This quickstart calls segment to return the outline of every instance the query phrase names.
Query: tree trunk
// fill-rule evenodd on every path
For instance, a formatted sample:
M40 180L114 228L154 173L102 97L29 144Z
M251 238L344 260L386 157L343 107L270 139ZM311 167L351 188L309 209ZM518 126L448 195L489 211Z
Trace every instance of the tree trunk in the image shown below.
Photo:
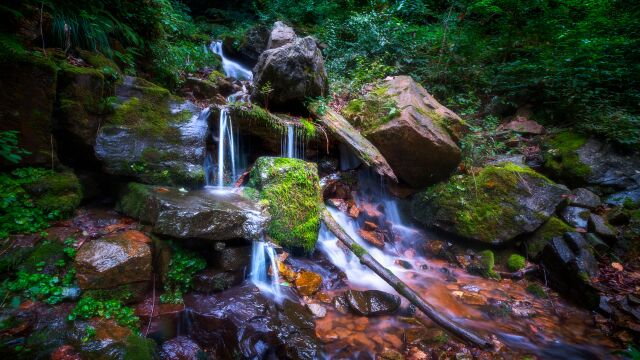
M459 338L476 346L483 348L489 348L493 346L492 342L478 335L471 331L459 326L447 317L438 311L397 277L393 273L383 266L370 255L356 242L351 238L333 218L328 210L324 209L322 215L324 223L333 234L359 258L361 263L368 267L395 289L399 293L431 319L432 321Z

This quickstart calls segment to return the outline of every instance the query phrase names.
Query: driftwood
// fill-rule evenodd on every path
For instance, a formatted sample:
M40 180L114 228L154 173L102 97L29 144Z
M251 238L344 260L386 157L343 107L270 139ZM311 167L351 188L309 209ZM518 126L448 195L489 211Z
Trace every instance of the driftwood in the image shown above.
M327 108L320 112L314 106L310 106L309 109L323 126L328 129L331 134L342 142L352 150L354 154L365 164L371 167L380 175L388 178L398 183L397 177L390 166L377 148L356 129L343 117L331 108Z
M483 348L489 348L493 346L492 342L480 336L469 330L459 326L446 316L438 311L391 272L377 261L349 236L333 218L326 208L322 214L324 223L333 234L358 257L361 263L368 267L395 289L399 293L431 319L435 323L454 335L463 340L476 346Z

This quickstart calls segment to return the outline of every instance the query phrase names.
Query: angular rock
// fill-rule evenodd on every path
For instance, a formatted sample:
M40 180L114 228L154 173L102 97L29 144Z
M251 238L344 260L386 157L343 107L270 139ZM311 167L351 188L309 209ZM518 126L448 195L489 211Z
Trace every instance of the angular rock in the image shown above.
M186 96L190 96L196 99L203 100L212 99L216 97L216 95L220 94L220 91L217 85L211 81L195 77L187 77L185 81L180 90L180 94Z
M322 200L316 164L297 159L266 157L260 157L256 161L250 175L250 179L247 186L257 190L259 198L268 202L268 209L272 218L267 228L267 234L278 244L284 247L302 249L309 252L314 249L320 225L319 215Z
M297 37L294 30L290 27L280 21L276 21L273 26L268 42L267 49L273 49L292 43Z
M211 263L218 269L226 271L242 271L249 265L252 247L247 245L248 246L227 246L221 250L214 250Z
M610 205L618 206L622 206L626 203L636 204L640 204L640 187L624 191L613 194L607 197L605 202Z
M322 284L322 277L318 274L314 272L310 271L302 270L297 276L295 280L295 284L296 288L301 295L306 296L310 296L316 293L319 289Z
M565 222L574 227L579 228L586 229L587 227L588 221L590 214L589 210L581 207L567 206L560 212L560 216Z
M282 46L264 51L260 56L257 63L253 69L254 81L255 86L252 95L253 99L276 107L301 105L306 99L326 95L328 88L328 81L321 52L313 38L305 37ZM266 99L260 91L268 82L273 90Z
M564 233L576 230L555 216L553 216L529 236L525 240L527 254L530 259L536 261L538 260L544 248L550 240L557 237L561 238Z
M527 119L522 117L518 117L518 118L500 126L501 129L514 131L515 132L525 134L540 135L545 133L544 127L535 121Z
M522 234L533 232L551 216L568 192L566 188L556 184L531 169L510 163L505 163L497 166L488 166L475 175L463 175L452 178L446 183L438 184L415 197L412 206L412 215L418 221L430 227L434 227L463 237L486 243L499 244L504 243Z
M83 244L78 251L75 260L78 284L83 289L104 289L126 284L138 282L145 282L151 280L152 267L151 250L150 245L151 241L146 235L134 230L129 230L93 240Z
M397 76L388 78L378 84L364 96L353 100L343 109L343 113L350 122L360 129L363 134L380 152L388 162L396 176L414 188L422 188L447 178L458 165L461 159L461 152L455 141L465 131L465 126L460 117L436 101L423 87L408 76Z
M363 291L349 290L342 294L349 306L350 311L358 315L365 316L372 316L393 313L400 307L400 297L392 294L377 290L369 290Z
M160 358L163 360L197 360L206 357L206 353L204 353L197 343L185 336L180 336L163 343L160 352Z
M584 188L579 188L572 191L572 195L569 199L569 206L581 207L586 208L592 210L596 208L602 204L600 197L589 190Z
M364 240L371 245L381 249L384 248L385 243L383 235L377 232L373 231L368 231L361 229L359 232L359 234L362 238Z
M236 193L216 191L207 189L184 192L174 188L168 188L134 183L130 183L116 206L117 210L142 222L152 225L154 233L180 239L186 239L190 238L217 241L258 238L267 220L261 210L254 202Z
M616 149L613 145L604 143L598 140L567 131L559 133L552 137L549 142L549 147L544 155L545 162L544 166L549 175L571 186L588 186L609 192L613 189L623 190L640 186L640 175L638 171L640 167L640 156L633 152L622 152Z
M327 311L325 307L319 304L311 303L306 305L309 310L316 318L322 318L326 316Z
M584 238L588 241L587 242L594 250L600 254L602 254L606 252L609 248L609 246L604 242L595 234L591 233L587 233Z
M600 216L596 214L591 214L589 217L589 230L597 235L602 238L609 241L615 240L616 236L616 232L612 228L611 226L607 224L606 220Z
M146 325L145 334L157 341L164 341L175 338L180 325L180 321L185 315L185 308L183 304L170 304L161 303L159 296L154 297L148 297L134 308L134 314L140 318L140 323Z
M580 233L567 233L564 238L557 237L552 239L543 250L542 257L542 263L548 275L549 284L558 291L566 294L588 308L595 309L599 304L600 300L598 292L591 282L591 278L597 275L598 267L597 261L590 252L587 242Z
M203 167L205 155L208 111L201 111L193 104L171 96L168 91L144 80L127 77L116 93L121 102L113 113L100 128L96 139L95 152L96 156L103 164L104 169L108 174L133 177L142 182L151 184L196 186L204 183L204 172Z

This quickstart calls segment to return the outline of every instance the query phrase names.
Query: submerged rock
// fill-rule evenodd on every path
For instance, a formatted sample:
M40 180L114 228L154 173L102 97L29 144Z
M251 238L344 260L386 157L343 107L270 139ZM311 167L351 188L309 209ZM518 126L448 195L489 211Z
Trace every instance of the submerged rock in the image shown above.
M207 125L206 112L199 116L200 110L191 103L172 96L167 90L141 79L127 77L116 92L121 102L116 108L114 114L108 118L98 132L95 148L96 157L103 163L104 170L109 174L133 177L142 182L151 184L192 186L204 183L204 172L203 167L205 154Z
M250 179L247 186L256 190L254 196L267 203L271 219L267 227L267 234L278 244L287 248L302 248L307 251L312 251L317 240L320 223L319 217L321 209L322 197L316 165L299 159L264 157L259 157L255 163L250 175Z
M552 137L549 142L549 147L544 155L545 162L544 167L550 176L572 186L586 186L593 187L601 191L622 190L640 185L640 157L632 153L621 153L610 144L603 143L598 140L567 131L559 133Z
M417 188L421 188L447 178L460 162L461 152L455 141L464 130L465 126L460 117L436 101L423 87L408 76L397 76L388 78L379 83L364 96L353 100L343 109L343 113L350 122L361 130L363 134L380 152L388 162L396 176L411 186Z
M193 238L206 240L221 241L239 239L257 239L267 220L256 203L236 193L210 190L206 189L190 191L134 183L130 183L117 205L117 210L122 212L143 222L151 224L155 233L181 239Z
M160 352L160 358L163 360L196 360L206 358L206 353L202 351L202 350L197 343L185 336L180 336L163 343Z
M302 104L306 99L326 95L328 88L328 81L321 52L313 38L305 37L265 51L260 56L257 63L253 69L254 81L254 90L251 97L263 103L281 107ZM266 99L261 91L267 84L271 86L272 91Z
M310 296L316 293L319 289L322 284L322 277L318 274L311 271L304 270L297 274L295 280L295 284L296 288L301 295L306 296Z
M486 243L497 244L504 243L522 234L531 233L549 219L568 192L565 187L558 185L527 167L523 167L510 163L505 163L495 166L487 166L475 175L462 175L452 178L446 183L439 184L416 196L412 205L412 214L415 219L428 226L434 227L467 238Z
M100 238L83 244L78 251L75 260L75 265L77 272L78 285L83 289L102 289L113 288L119 285L151 281L152 264L150 239L139 231L130 230Z
M365 291L349 290L342 295L349 307L350 311L358 315L365 316L371 316L394 313L400 306L400 297L392 294L377 290L367 290Z

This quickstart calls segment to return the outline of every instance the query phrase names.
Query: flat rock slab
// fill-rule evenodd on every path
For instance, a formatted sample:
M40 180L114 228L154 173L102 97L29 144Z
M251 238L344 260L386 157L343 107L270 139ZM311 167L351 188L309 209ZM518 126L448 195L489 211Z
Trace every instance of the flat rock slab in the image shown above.
M186 239L190 238L217 241L223 241L237 239L257 239L268 219L256 203L230 190L221 190L207 189L188 191L172 188L130 183L116 208L122 212L141 221L152 225L154 233L180 239Z

